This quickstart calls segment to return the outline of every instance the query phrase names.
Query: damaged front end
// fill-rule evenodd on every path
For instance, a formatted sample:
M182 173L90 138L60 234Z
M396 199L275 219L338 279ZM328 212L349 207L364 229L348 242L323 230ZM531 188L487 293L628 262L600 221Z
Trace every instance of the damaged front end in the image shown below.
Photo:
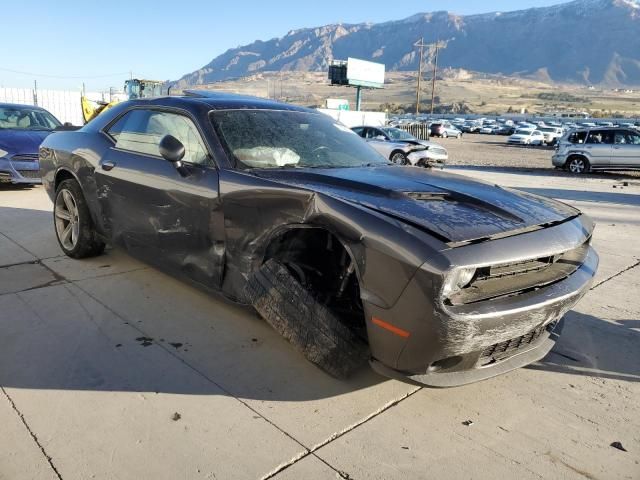
M590 242L593 225L586 217L582 216L556 226L519 236L458 248L446 253L452 266L447 272L435 272L427 263L418 271L394 307L384 312L374 307L371 316L387 319L407 332L407 337L395 354L395 358L377 359L375 341L371 346L374 358L372 366L383 374L430 386L443 387L457 386L491 377L534 362L544 357L557 341L562 328L562 318L589 289L598 266L598 257ZM424 291L440 291L438 297L425 301ZM439 286L433 284L434 275L442 280Z

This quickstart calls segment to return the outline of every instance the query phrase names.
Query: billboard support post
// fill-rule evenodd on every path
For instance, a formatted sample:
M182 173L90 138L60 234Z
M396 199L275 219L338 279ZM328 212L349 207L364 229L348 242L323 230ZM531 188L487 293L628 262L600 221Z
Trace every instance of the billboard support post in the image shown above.
M361 109L361 86L357 86L356 89L356 111L360 111Z

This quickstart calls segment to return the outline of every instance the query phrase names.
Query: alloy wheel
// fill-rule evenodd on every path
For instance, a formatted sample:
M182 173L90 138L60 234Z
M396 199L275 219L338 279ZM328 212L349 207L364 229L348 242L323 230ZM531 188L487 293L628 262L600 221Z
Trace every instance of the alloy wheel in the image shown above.
M584 173L586 170L586 164L584 159L580 158L574 158L569 161L569 165L568 165L570 173Z
M56 198L54 209L56 232L61 243L64 248L69 251L73 250L78 240L79 234L79 214L77 204L75 199L70 191L66 189L61 189Z

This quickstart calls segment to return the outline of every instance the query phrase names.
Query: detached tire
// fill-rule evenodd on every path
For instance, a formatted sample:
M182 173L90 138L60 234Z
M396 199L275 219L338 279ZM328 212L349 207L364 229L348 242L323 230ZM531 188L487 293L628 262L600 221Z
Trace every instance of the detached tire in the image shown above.
M310 361L332 376L341 379L346 378L365 363L370 355L366 342L347 326L326 307L318 302L309 290L305 288L283 264L271 259L264 264L249 281L247 288L248 299L261 316L279 333L292 344Z
M77 259L96 256L104 251L105 243L98 238L87 204L80 186L75 179L69 179L60 183L56 190L53 215L56 237L61 248L67 256Z

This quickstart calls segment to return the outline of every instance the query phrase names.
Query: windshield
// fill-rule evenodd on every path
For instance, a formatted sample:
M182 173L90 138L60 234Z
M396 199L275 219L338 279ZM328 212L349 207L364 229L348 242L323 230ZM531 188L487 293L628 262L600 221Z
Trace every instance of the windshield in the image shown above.
M531 135L532 131L531 130L521 129L515 132L516 135L523 135L527 136Z
M62 124L52 115L48 112L44 110L34 108L15 106L0 106L0 129L36 130L52 130Z
M415 140L414 136L403 130L396 128L384 128L382 129L390 138L398 140Z
M267 110L226 110L211 113L212 122L230 158L236 162L236 168L324 168L353 167L390 164L386 160L355 133L323 114L302 112Z

